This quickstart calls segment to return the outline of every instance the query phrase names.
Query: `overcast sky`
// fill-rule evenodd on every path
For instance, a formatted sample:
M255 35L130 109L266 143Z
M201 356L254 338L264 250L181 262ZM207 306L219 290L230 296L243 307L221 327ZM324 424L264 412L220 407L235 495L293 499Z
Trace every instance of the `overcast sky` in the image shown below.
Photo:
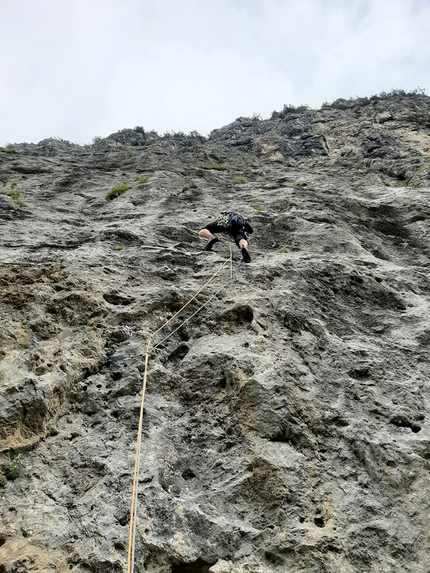
M259 114L265 118L285 104L308 104L314 108L340 97L367 96L394 88L413 90L419 86L430 91L430 0L0 0L0 144L25 141L34 142L53 136L80 143L89 143L95 135L104 137L120 129L139 125L159 132L196 130L204 134L239 117Z

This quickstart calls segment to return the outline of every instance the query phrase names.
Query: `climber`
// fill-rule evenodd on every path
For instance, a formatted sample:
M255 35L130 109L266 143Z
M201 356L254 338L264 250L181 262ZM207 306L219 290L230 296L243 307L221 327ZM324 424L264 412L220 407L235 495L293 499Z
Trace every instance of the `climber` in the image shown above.
M248 263L252 261L248 249L248 234L252 234L253 230L246 218L239 214L234 212L223 211L217 216L216 220L208 224L199 231L199 236L208 240L204 250L210 251L215 243L219 242L219 239L213 234L218 233L222 233L233 238L238 247L241 251L244 263Z

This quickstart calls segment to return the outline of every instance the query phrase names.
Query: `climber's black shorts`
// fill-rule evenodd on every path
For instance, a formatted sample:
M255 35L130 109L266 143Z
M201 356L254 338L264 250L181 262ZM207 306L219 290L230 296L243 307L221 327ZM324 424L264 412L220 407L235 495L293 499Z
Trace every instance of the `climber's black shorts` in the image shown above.
M244 240L249 241L243 227L234 226L229 229L225 229L224 227L219 225L216 221L210 223L202 228L209 230L209 232L213 234L218 233L222 233L226 235L230 235L234 240L237 246L240 248L239 245L240 240Z

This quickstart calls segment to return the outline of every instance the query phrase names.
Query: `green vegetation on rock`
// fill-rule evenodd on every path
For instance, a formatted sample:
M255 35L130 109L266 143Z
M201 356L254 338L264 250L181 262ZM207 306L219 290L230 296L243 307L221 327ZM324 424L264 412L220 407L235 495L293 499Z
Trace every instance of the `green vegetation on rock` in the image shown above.
M197 166L201 169L210 170L224 171L228 171L230 169L229 168L222 164L211 164L207 165L201 165Z
M12 199L16 206L21 207L25 206L25 204L19 191L8 190L4 189L0 189L0 194L4 194Z
M112 188L106 195L105 198L108 200L112 200L118 197L123 194L129 189L129 185L126 183L121 183Z
M264 199L254 198L253 200L252 198L253 209L257 211L263 211L263 209L262 204L264 203Z
M19 477L20 473L20 469L18 464L16 460L14 460L9 463L4 465L2 469L2 472L8 481L13 481L17 479Z
M10 154L18 154L20 153L16 150L12 148L6 147L0 147L0 152L2 152Z

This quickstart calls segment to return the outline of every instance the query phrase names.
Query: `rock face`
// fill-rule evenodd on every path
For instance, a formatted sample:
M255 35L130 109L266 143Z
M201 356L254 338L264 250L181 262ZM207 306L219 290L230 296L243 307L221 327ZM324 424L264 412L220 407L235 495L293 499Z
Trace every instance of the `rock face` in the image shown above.
M0 374L0 573L49 572L121 572L126 570L130 502L145 342L150 334L183 305L229 257L229 244L219 243L212 253L204 252L196 232L224 207L247 214L255 230L251 244L252 264L243 264L234 246L231 282L230 264L154 344L178 327L177 331L151 353L144 417L138 500L135 571L153 573L375 573L429 573L430 457L429 355L430 329L430 97L396 93L381 97L335 102L318 110L286 107L268 120L244 117L204 138L196 134L159 136L141 129L125 130L85 147L55 140L11 146L0 151ZM225 283L225 287L190 321L184 322Z

